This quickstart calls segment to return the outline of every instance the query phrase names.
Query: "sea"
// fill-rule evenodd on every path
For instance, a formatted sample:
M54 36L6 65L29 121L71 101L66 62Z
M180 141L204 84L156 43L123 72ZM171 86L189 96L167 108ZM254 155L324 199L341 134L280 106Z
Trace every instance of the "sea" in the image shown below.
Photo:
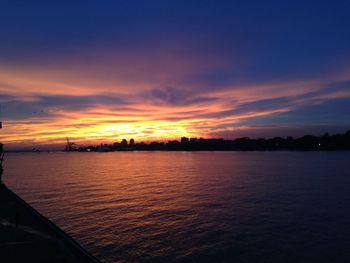
M175 152L120 152L98 153L61 152L49 153L6 153L4 181L8 187L66 232L102 262L256 262L277 263L292 262L319 263L350 262L350 152L290 152L286 151L264 152Z

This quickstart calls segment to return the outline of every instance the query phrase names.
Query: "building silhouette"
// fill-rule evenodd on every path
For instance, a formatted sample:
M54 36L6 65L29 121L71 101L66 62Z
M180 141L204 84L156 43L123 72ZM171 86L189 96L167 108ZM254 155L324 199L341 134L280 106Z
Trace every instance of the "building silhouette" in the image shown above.
M189 143L189 138L185 137L181 137L181 144L185 144Z

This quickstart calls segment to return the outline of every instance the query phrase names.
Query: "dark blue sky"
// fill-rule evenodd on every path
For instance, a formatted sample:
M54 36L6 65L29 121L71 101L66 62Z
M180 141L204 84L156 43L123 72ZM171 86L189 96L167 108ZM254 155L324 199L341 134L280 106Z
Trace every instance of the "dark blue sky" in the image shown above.
M335 132L350 128L350 1L148 1L0 1L0 98L6 120L17 129L5 131L5 138L11 142L30 141L45 137L42 142L54 141L55 127L64 123L66 127L60 136L66 133L89 140L107 136L126 136L136 133L143 139L161 137L166 138L183 134L192 135L227 135L233 137L244 132L253 136L266 135L288 135L288 128L293 133L324 133L328 129ZM174 128L160 133L154 132L149 136L143 132L142 127L148 130L164 128L163 124ZM94 138L92 130L104 129L100 127L106 127L118 135L100 132ZM30 120L43 129L47 129L46 135L37 133ZM49 122L56 125L44 128L39 125Z

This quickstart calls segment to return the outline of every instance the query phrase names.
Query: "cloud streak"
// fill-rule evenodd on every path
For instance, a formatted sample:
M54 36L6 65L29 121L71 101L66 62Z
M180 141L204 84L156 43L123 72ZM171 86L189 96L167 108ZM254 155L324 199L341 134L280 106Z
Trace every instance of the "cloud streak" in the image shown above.
M319 131L342 129L349 123L350 110L346 105L350 104L350 38L343 26L350 23L347 4L321 3L317 5L296 1L284 4L268 1L250 4L227 1L199 5L194 1L158 2L140 1L137 9L131 2L115 5L113 1L100 5L89 3L83 5L61 2L54 7L49 3L43 4L38 8L24 5L20 7L8 3L0 15L0 29L2 33L0 44L0 100L5 127L1 132L1 140L11 146L62 143L66 135L81 143L111 142L125 137L148 141L172 139L182 136L217 136L236 137L244 132L251 134L290 135L287 128L294 133L307 133L319 127ZM68 3L71 9L65 8Z

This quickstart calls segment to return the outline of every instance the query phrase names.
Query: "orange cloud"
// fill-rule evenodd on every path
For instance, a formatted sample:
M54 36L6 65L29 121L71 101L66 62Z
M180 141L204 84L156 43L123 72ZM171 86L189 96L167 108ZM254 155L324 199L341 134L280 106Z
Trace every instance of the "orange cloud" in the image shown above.
M166 54L162 59L149 61L153 54L141 58L120 55L118 63L113 63L109 60L98 59L92 66L81 64L65 65L59 62L57 67L53 66L46 69L44 65L29 67L23 64L17 67L0 65L0 94L4 96L1 100L5 110L10 109L15 112L3 112L5 125L1 133L1 140L5 143L12 145L24 144L28 145L64 143L64 137L68 136L80 143L110 142L124 138L133 138L146 141L177 138L181 136L208 136L226 130L230 133L243 120L289 112L301 107L331 99L350 97L349 89L343 88L333 89L327 85L348 80L347 75L325 76L319 78L294 81L290 80L282 82L268 82L256 84L224 85L217 88L212 88L189 84L181 80L214 67L225 64L226 62L209 63L210 58L196 59L190 57L177 59ZM170 65L164 65L164 61L169 61ZM128 58L132 63L127 63Z

